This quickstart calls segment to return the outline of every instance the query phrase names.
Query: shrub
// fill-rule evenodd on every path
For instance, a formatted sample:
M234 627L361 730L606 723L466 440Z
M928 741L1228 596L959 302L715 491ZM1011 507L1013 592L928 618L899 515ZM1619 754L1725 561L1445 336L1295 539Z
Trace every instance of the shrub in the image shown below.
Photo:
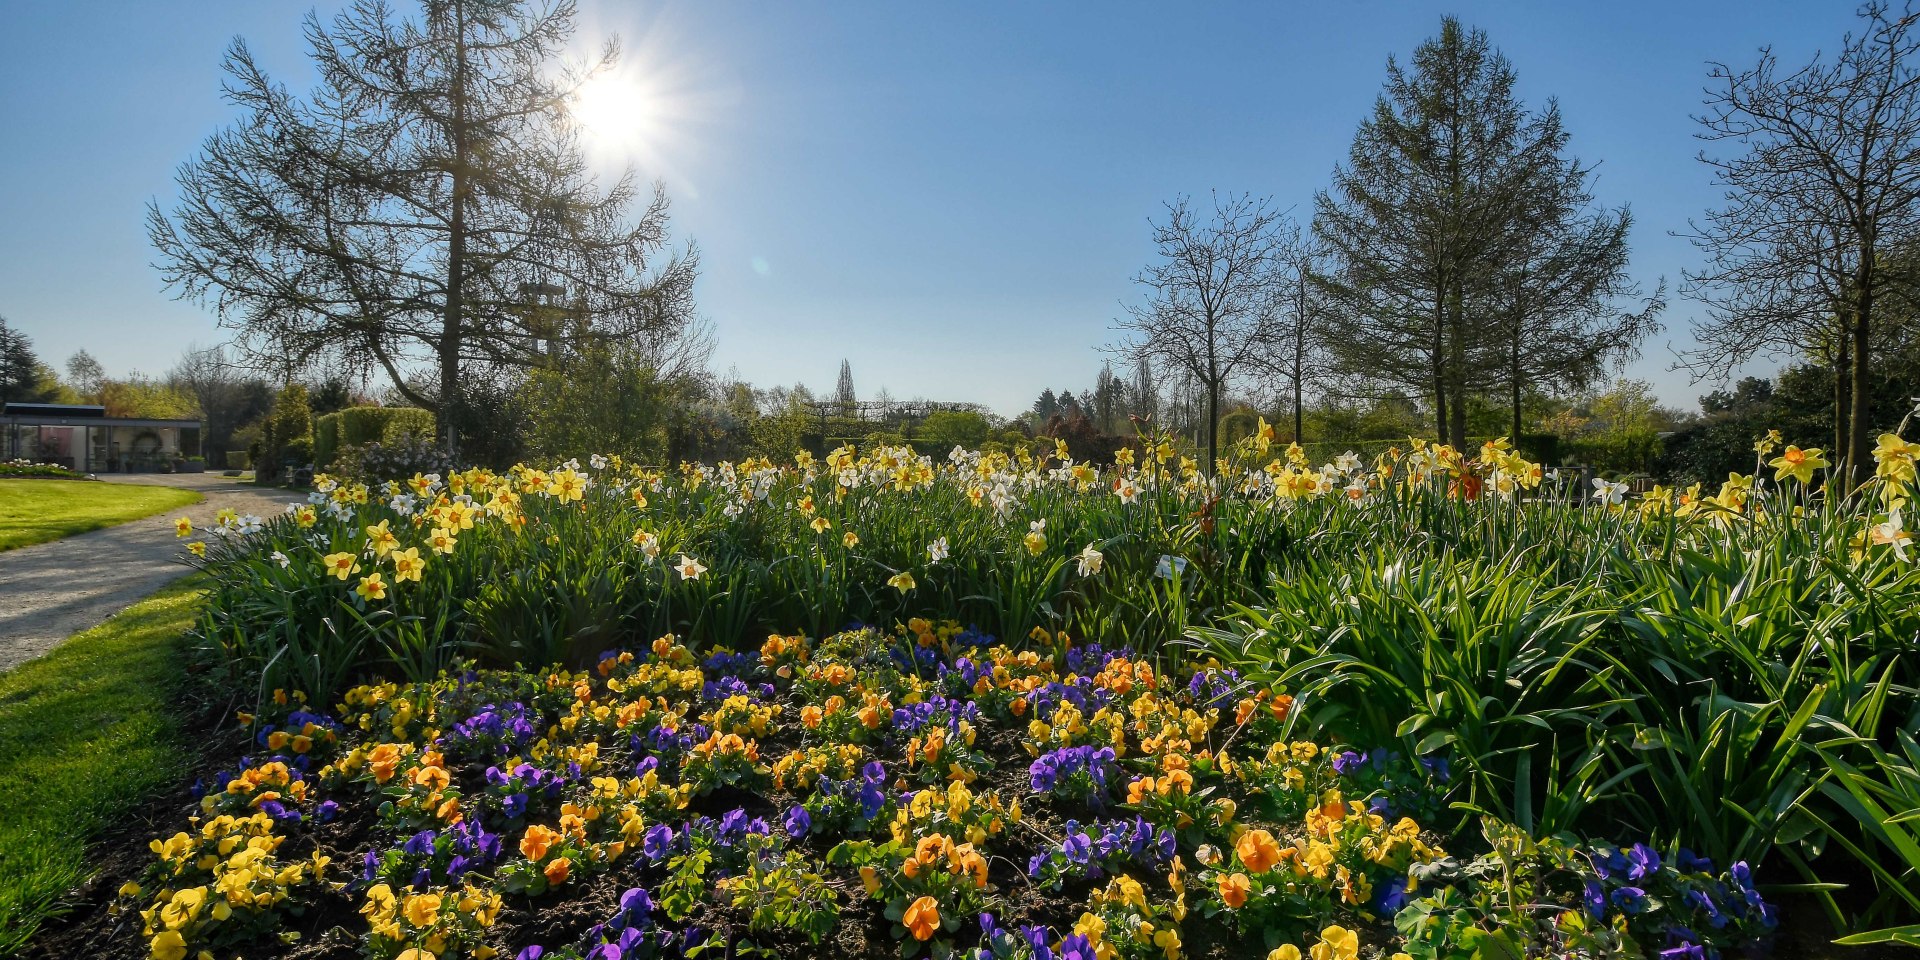
M253 460L262 480L277 480L283 462L291 458L301 463L311 462L312 419L306 386L293 382L282 389L263 425L259 451L253 451Z
M968 411L935 411L926 417L916 432L920 438L937 447L948 448L958 446L968 449L978 448L988 438L991 428L987 420L980 414Z
M332 418L330 428L316 428L316 442L323 442L318 430L330 432L333 436L323 441L330 443L337 457L340 448L347 446L363 446L376 442L391 444L404 435L432 437L435 432L435 419L430 411L408 407L359 406L346 408L319 419L325 420Z
M36 462L24 459L0 462L0 478L22 478L26 477L80 479L84 475L57 464Z
M313 428L313 461L318 465L330 464L337 454L339 446L340 416L338 411L314 418Z
M402 433L389 442L373 441L363 445L349 445L342 447L329 469L330 474L348 482L374 486L427 474L442 475L450 471L450 461L443 446L435 442L430 435L420 436Z

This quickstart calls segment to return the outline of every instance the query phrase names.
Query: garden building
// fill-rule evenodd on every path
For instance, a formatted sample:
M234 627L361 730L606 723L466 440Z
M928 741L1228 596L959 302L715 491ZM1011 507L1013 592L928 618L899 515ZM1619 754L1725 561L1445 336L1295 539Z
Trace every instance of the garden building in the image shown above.
M200 468L201 423L197 420L108 417L104 406L33 403L8 403L0 408L0 460L25 460L59 465L83 473L120 473L166 471Z

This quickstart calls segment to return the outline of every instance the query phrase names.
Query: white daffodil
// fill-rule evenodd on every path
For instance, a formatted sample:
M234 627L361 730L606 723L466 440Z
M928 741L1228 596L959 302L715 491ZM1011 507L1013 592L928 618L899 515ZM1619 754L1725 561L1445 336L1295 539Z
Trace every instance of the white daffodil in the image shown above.
M1083 577L1097 576L1101 572L1104 562L1104 555L1090 543L1077 556L1077 562L1078 574Z
M1628 490L1628 484L1621 482L1608 481L1602 478L1594 478L1592 482L1595 489L1592 497L1610 506L1621 504Z
M674 568L684 580L697 580L708 568L690 556L682 554Z
M658 537L650 532L642 530L634 533L632 540L635 546L639 547L645 556L650 560L658 559L661 549Z
M931 563L937 564L945 560L949 555L949 546L948 539L943 536L934 540L928 547L928 553Z
M1870 534L1873 544L1890 546L1898 559L1904 562L1908 559L1906 547L1913 539L1913 535L1904 529L1900 508L1895 508L1890 512L1888 520L1871 528Z

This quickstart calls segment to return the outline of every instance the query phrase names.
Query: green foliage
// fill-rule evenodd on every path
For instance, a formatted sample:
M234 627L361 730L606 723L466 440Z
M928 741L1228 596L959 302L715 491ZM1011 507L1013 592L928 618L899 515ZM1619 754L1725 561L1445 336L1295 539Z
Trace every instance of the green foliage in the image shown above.
M143 419L198 419L201 413L196 399L188 392L166 382L136 374L124 379L102 379L99 385L98 402L106 408L107 416Z
M641 352L623 345L589 342L544 366L531 370L519 393L529 417L524 441L529 455L554 462L595 453L619 454L643 462L659 463L667 459L671 411L690 402L686 384L663 377Z
M1414 756L1450 756L1457 776L1452 801L1466 814L1488 812L1532 832L1615 832L1620 825L1665 847L1686 846L1726 863L1786 861L1814 879L1839 859L1873 864L1876 843L1898 850L1879 817L1860 818L1818 773L1817 743L1832 763L1889 770L1870 748L1920 717L1920 669L1910 638L1920 634L1920 571L1899 561L1855 563L1852 547L1860 535L1842 507L1819 503L1800 518L1735 523L1713 536L1686 536L1662 520L1599 511L1491 512L1459 529L1443 522L1386 542L1327 531L1313 558L1273 582L1271 601L1247 606L1239 623L1194 631L1210 651L1261 683L1281 683L1315 704L1313 726L1350 743L1393 743ZM1882 890L1907 881L1887 872L1876 877Z
M1804 364L1785 368L1772 380L1748 376L1728 390L1716 390L1701 397L1702 417L1679 428L1665 440L1656 473L1676 483L1718 483L1729 473L1752 471L1754 440L1772 430L1779 429L1785 443L1827 450L1830 458L1838 461L1834 412L1834 378L1830 366ZM1904 356L1893 358L1870 378L1868 429L1876 433L1894 430L1914 407L1914 397L1920 396L1920 348L1909 348Z
M179 639L197 609L201 584L189 581L166 589L66 642L48 655L0 675L0 952L11 955L29 941L40 924L70 908L69 892L86 879L97 865L87 846L97 834L126 819L147 798L184 778L194 757L176 701L186 681ZM111 775L102 775L102 758L111 758Z
M809 942L818 943L838 925L840 914L837 893L824 880L805 856L793 851L772 852L775 842L765 834L747 837L749 848L746 873L722 881L720 888L735 909L747 912L749 919L749 929L757 933L772 933L789 929L804 936Z
M1656 469L1662 450L1661 434L1676 425L1680 415L1659 405L1647 382L1621 379L1606 389L1577 398L1572 405L1545 419L1546 432L1557 439L1555 466L1563 463L1587 466L1609 475L1644 474Z
M300 464L311 463L313 434L313 423L306 386L291 382L280 391L262 427L260 455L255 460L257 474L260 480L277 480L284 465L289 460Z
M937 411L929 414L915 431L916 438L943 448L958 446L974 450L989 437L991 426L982 415L968 411Z
M340 445L340 412L336 411L313 418L313 462L323 468L332 464Z
M46 542L147 517L199 501L202 497L194 491L170 487L47 479L0 479L0 551Z

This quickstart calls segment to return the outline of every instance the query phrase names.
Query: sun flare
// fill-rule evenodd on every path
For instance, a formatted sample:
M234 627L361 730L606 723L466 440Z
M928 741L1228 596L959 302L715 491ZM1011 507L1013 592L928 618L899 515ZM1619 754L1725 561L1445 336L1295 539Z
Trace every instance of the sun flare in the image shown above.
M587 136L598 143L615 148L635 148L647 141L656 112L654 99L637 79L622 72L608 71L588 79L575 92L568 108Z

